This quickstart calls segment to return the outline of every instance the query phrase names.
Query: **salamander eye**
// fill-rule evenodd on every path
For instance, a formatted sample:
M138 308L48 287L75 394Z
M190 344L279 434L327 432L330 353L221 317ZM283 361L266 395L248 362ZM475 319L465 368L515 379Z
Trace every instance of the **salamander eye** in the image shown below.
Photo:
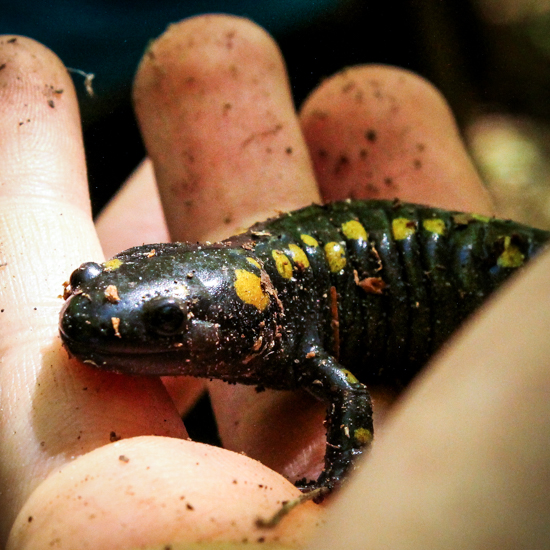
M80 286L89 282L97 277L102 271L102 267L98 264L94 262L85 262L81 266L74 270L70 277L70 285L72 289L74 289Z
M187 315L187 309L185 303L173 298L163 297L154 298L146 303L144 307L145 321L151 330L162 336L171 336L182 332L186 329Z

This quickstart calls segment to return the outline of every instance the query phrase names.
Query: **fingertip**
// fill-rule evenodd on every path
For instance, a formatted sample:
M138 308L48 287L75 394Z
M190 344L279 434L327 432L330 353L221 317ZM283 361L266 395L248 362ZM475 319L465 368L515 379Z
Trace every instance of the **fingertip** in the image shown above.
M452 209L492 213L492 206L488 195L466 152L449 106L439 91L425 79L404 69L374 65L349 68L324 81L308 98L301 109L301 123L310 151L323 198L329 201L351 197L360 198L392 199L398 197L404 200Z
M279 49L267 32L248 20L232 16L210 15L188 19L173 25L149 47L138 70L134 86L134 102L146 146L153 161L168 224L173 238L180 240L203 241L224 238L254 222L274 215L278 209L289 210L305 205L318 197L308 154L295 113L285 68Z
M37 271L45 274L29 292L28 296L19 293L12 298L20 302L24 298L34 302L50 298L56 300L61 291L61 284L73 268L86 257L102 257L92 225L85 159L78 104L71 78L60 59L50 49L35 41L24 36L0 36L0 182L0 211L4 216L0 231L9 236L4 251L9 268L18 272L18 276L34 275ZM27 252L24 256L17 252L22 248Z
M245 543L279 544L283 547L302 547L321 518L322 509L313 504L305 504L297 508L274 529L259 528L255 521L260 517L269 517L280 508L282 501L296 497L300 493L289 482L252 459L221 449L187 441L156 437L141 437L121 441L102 447L75 460L43 482L30 497L15 522L6 548L30 548L37 550L55 545L76 550L87 548L154 548L200 543L236 544Z
M61 61L51 50L30 38L8 35L0 37L0 116L2 123L0 130L1 149L0 156L3 186L1 192L2 196L29 195L38 198L45 195L76 205L86 213L90 211L86 174L86 170L78 104L71 77Z
M149 44L138 67L135 80L135 93L139 100L140 90L149 86L170 85L171 81L159 77L150 68L166 73L172 69L178 72L182 62L181 54L186 53L185 65L189 69L194 68L199 71L217 70L224 65L223 51L229 52L235 49L241 50L240 55L244 57L269 59L270 63L283 64L278 46L266 30L247 18L223 14L205 14L184 19L168 26L165 32ZM208 48L212 44L219 48L210 55L205 56L205 44ZM246 47L244 50L238 40L246 36ZM224 75L219 76L224 81Z
M4 240L1 276L7 280L34 281L16 291L10 284L3 305L12 312L18 309L23 326L35 325L39 316L41 325L49 315L47 322L56 325L63 282L78 263L86 257L101 257L101 252L93 229L88 191L85 160L77 99L69 74L57 56L46 47L31 39L17 36L2 36L0 40L0 113L0 207L1 218L0 231ZM39 315L28 306L41 304ZM2 321L16 322L14 316L3 316Z

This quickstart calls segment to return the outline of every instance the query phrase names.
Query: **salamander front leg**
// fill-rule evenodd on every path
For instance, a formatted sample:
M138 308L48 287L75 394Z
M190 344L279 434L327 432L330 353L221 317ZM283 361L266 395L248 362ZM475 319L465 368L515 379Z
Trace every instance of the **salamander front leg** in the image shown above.
M330 492L341 483L353 465L354 461L372 441L373 433L372 407L371 398L365 385L359 382L351 372L340 365L336 360L320 347L315 346L307 350L306 358L299 366L300 370L297 374L298 385L326 404L327 408L326 424L327 428L327 438L324 470L316 481L303 485L302 490L310 490L325 486Z
M305 359L297 367L296 377L298 385L327 405L327 437L324 470L316 481L308 482L298 482L297 486L305 493L300 497L288 501L270 518L259 518L256 525L262 528L273 528L295 507L309 500L322 501L325 495L340 485L353 466L354 461L370 445L373 435L372 404L367 388L355 378L351 372L341 366L337 361L318 346L309 346L305 353Z

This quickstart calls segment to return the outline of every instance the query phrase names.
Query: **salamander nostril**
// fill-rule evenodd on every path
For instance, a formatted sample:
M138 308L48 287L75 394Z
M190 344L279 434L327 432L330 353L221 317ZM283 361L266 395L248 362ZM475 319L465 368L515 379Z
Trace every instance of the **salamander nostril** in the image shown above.
M102 271L102 267L98 264L94 262L86 262L73 271L70 277L70 285L73 290L81 285L89 282L97 277Z

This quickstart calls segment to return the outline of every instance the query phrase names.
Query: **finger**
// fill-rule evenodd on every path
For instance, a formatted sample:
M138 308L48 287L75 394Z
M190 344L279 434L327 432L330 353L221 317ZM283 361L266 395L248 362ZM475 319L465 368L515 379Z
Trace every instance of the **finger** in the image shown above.
M449 106L436 88L418 75L396 67L369 65L349 68L325 80L305 101L300 111L300 120L313 163L322 196L325 201L341 200L349 198L366 199L396 199L456 210L493 214L494 209L489 196L465 149ZM380 432L380 423L397 394L385 388L371 387L375 413L375 426Z
M51 476L37 489L16 520L7 549L46 550L55 547L82 550L93 548L105 550L125 548L235 548L240 545L251 547L302 548L319 519L318 507L310 503L300 506L290 517L273 529L258 528L256 524L257 518L268 518L281 506L281 502L296 496L296 490L287 483L281 484L281 477L254 460L220 449L173 438L141 438L124 439L112 445L102 447L76 460ZM60 514L58 508L66 501L72 503L70 513ZM150 444L152 439L157 439L158 450L153 450Z
M278 48L265 32L248 21L232 17L209 16L189 20L171 27L146 53L137 75L134 96L136 109L149 154L153 161L172 236L178 240L216 240L252 223L273 215L279 210L294 209L318 199L308 155L294 110L283 62ZM317 423L322 426L323 410L312 400L277 392L265 392L258 396L252 388L212 383L211 395L224 447L241 451L286 474L285 468L302 459L309 435L306 428L301 436L297 434L296 414L305 420L315 411Z
M150 243L161 243L171 241L167 228L154 175L152 163L149 159L145 159L101 212L94 223L105 256L109 258L122 251L132 247ZM188 377L164 377L163 382L180 415L182 415L190 409L204 390L204 381Z
M194 241L219 240L256 221L275 215L278 209L290 210L309 203L318 197L306 148L293 112L286 74L279 50L265 31L245 20L226 16L205 16L174 25L148 49L140 66L135 85L134 102L146 146L153 161L162 201L173 239Z
M166 242L170 240L159 197L152 165L150 159L145 159L101 212L94 223L105 257L110 258L116 254L131 247L149 243L157 243Z
M492 214L493 208L488 195L466 152L450 109L439 92L425 80L405 70L381 66L359 66L344 70L321 84L306 101L301 110L301 122L323 198L327 201L352 198L400 199L444 208Z
M85 260L100 259L101 253L93 228L87 195L86 174L77 103L70 78L59 60L42 46L28 39L17 37L2 37L0 41L0 237L2 243L0 338L2 362L0 372L0 454L1 458L0 487L0 538L3 545L13 518L34 488L50 473L75 457L117 437L145 433L184 434L176 414L159 384L148 380L123 381L120 377L103 375L70 360L60 345L57 329L63 284L74 267ZM146 416L141 405L153 399L157 406Z

